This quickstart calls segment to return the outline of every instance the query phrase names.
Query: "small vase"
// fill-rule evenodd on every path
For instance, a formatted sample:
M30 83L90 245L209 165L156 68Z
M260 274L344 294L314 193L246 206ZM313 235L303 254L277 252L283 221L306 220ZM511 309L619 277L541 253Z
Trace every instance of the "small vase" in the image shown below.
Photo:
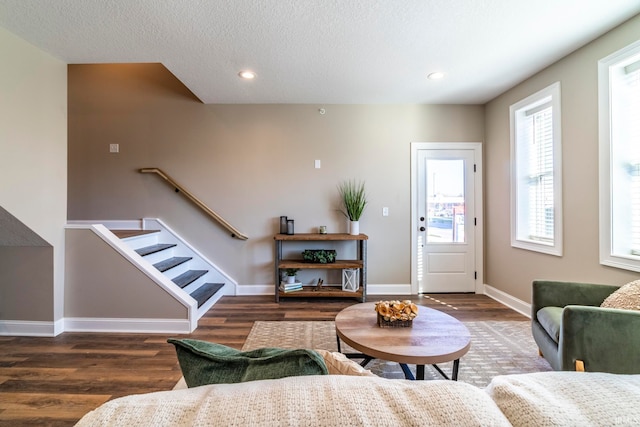
M291 284L295 283L295 276L287 276L287 284Z
M358 235L360 234L359 227L359 221L350 221L350 235Z
M287 234L287 216L280 216L280 234Z

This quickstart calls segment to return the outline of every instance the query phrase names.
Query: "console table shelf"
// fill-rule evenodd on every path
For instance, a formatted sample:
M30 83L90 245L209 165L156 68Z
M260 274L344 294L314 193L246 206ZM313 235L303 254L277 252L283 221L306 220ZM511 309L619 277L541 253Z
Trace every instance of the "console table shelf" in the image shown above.
M280 298L299 297L356 298L362 302L366 300L366 289L367 277L366 258L368 236L363 234L353 235L342 233L324 234L310 233L294 234L295 235L279 234L274 235L276 257L275 258L275 301L278 302ZM359 269L359 287L356 292L343 291L340 286L322 286L318 288L312 285L304 286L302 290L285 293L279 289L281 278L281 270L290 268L303 269L338 270L347 269ZM306 262L300 259L282 259L283 242L306 242L304 241L329 242L352 241L357 243L357 255L356 259L337 260L332 263L316 263Z
M311 263L298 260L281 260L277 268L284 269L290 268L307 269L333 269L356 268L363 268L363 261L355 260L336 260L335 262L323 264L319 263Z

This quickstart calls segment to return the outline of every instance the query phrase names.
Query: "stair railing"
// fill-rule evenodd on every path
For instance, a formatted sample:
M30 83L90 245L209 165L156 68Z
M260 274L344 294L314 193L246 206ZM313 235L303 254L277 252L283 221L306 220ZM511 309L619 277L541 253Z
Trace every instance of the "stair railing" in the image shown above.
M179 184L172 178L160 169L158 168L143 168L138 171L141 173L154 173L158 175L170 184L174 188L176 192L180 192L197 206L231 233L231 237L240 239L241 240L247 240L249 237L242 233L216 213L190 192Z

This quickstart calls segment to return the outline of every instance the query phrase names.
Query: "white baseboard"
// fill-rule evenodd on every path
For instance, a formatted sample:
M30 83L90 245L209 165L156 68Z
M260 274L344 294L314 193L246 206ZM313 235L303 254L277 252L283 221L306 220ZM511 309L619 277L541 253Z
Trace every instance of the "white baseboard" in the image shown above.
M246 296L269 295L274 295L275 290L274 289L274 285L237 285L235 288L235 296Z
M65 332L82 332L137 333L191 333L190 322L185 319L141 319L127 318L123 319L117 318L65 318Z
M27 336L50 337L54 337L63 331L60 328L60 321L56 322L48 321L30 321L9 320L5 321L0 321L0 336Z
M64 326L65 328L65 322L64 318L61 318L54 322L54 336L56 336L64 332L65 331Z
M371 284L367 286L367 295L411 295L411 284ZM236 296L274 295L274 285L266 284L262 285L240 285L236 286Z
M517 312L531 319L531 304L527 303L504 292L495 288L485 284L484 287L484 294L497 301L503 304Z
M411 284L367 284L367 295L411 295Z

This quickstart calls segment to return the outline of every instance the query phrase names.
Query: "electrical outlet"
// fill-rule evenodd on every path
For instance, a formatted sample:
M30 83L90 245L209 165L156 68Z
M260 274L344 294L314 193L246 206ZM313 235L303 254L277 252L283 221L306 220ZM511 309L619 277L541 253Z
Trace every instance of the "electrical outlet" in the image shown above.
M109 149L110 153L119 153L119 144L110 144Z

